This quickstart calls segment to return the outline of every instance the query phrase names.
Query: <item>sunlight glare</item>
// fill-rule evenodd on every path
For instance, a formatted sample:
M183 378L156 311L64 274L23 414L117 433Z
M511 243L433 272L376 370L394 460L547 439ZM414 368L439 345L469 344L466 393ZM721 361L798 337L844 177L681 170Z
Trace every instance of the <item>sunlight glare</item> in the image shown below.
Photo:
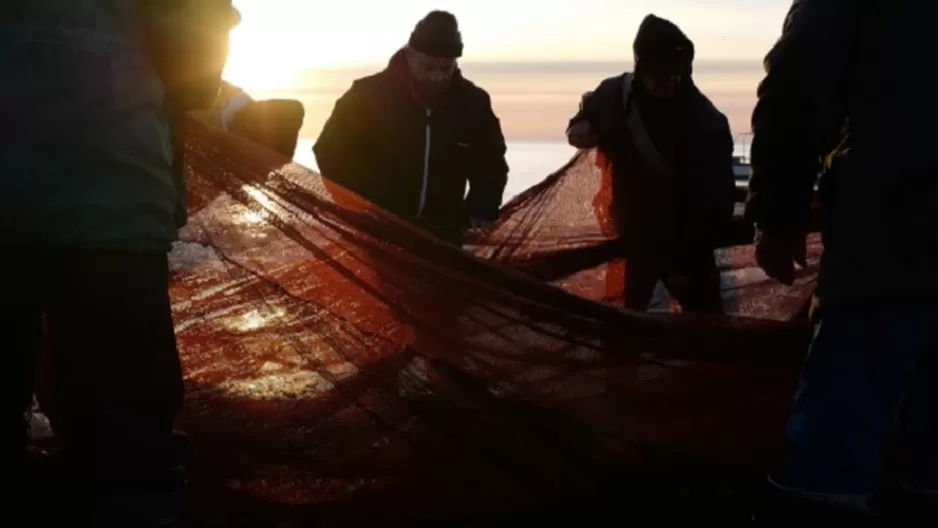
M257 20L238 28L232 32L230 53L224 76L226 80L248 91L284 89L294 85L298 69L292 56L284 54L285 44L258 27Z
M265 218L267 218L267 212L272 210L276 205L276 203L268 197L266 193L254 186L246 184L241 186L241 190L247 194L261 205L267 209L265 212Z
M235 5L242 11L242 23L231 33L231 47L224 79L248 91L269 91L296 88L299 83L299 74L310 69L344 66L368 60L394 49L404 38L394 25L387 26L381 21L373 21L369 25L348 23L357 20L358 13L341 3L331 5L317 2L282 0L278 2L262 2L255 0L235 0Z

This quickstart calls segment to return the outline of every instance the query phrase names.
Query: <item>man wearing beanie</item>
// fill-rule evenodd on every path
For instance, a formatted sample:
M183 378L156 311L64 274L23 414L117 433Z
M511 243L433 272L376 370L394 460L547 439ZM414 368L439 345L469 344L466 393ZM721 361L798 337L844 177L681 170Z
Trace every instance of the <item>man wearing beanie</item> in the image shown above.
M339 99L314 148L322 175L450 243L459 245L466 227L484 227L497 220L507 179L506 148L499 121L493 112L489 95L464 77L457 66L463 45L456 18L448 12L433 11L417 24L406 46L394 54L385 70L359 80Z
M938 526L938 266L938 168L933 151L938 138L934 85L908 76L932 59L938 3L902 0L886 3L850 0L801 0L793 2L779 40L765 59L766 74L752 118L752 167L746 213L756 226L756 260L769 276L789 285L795 278L795 262L804 262L806 223L816 188L821 205L824 249L816 294L815 329L785 434L787 451L783 464L772 474L769 508L761 518L765 527L802 525L915 527Z
M612 172L613 198L612 213L627 256L625 304L628 309L646 311L659 279L686 312L719 313L723 311L719 274L714 255L715 237L732 222L734 204L733 141L727 120L696 87L691 79L694 45L675 24L650 14L641 23L634 44L635 71L604 80L596 90L585 95L579 112L571 119L567 133L570 144L578 148L598 148L607 161Z

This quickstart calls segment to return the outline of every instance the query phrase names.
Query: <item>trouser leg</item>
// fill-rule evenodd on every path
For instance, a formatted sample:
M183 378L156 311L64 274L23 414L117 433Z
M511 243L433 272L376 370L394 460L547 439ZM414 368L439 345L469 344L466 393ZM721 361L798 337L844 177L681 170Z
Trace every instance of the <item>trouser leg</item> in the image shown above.
M166 255L161 253L69 252L50 257L50 278L46 294L46 305L53 386L61 431L69 451L75 478L95 499L116 502L108 511L120 511L116 497L135 497L134 504L144 495L170 495L180 490L181 482L173 434L174 419L181 406L183 386L168 295L168 268Z
M638 311L647 311L657 284L662 275L664 267L663 259L658 255L652 253L646 254L638 253L628 257L625 263L625 282L624 297L626 309Z
M919 361L912 383L905 398L895 446L895 473L889 487L890 492L883 500L886 518L890 526L901 527L938 527L938 341L932 340Z
M11 257L0 266L4 280L4 302L8 310L0 320L5 341L3 366L0 370L0 466L11 470L22 463L26 448L28 429L25 414L33 400L36 360L40 344L41 326L40 294L41 264L38 260L37 253L26 248L12 248L10 252Z
M932 344L937 319L935 309L885 304L864 304L823 310L803 370L786 434L788 451L786 461L774 478L777 491L789 499L854 512L865 510L881 485L883 476L882 461L894 438L904 397L912 383L919 361ZM776 509L774 515L785 515L783 509Z
M707 249L693 251L685 255L676 257L665 279L668 290L681 306L682 311L689 313L714 314L721 314L725 313L721 287L721 276L713 250Z

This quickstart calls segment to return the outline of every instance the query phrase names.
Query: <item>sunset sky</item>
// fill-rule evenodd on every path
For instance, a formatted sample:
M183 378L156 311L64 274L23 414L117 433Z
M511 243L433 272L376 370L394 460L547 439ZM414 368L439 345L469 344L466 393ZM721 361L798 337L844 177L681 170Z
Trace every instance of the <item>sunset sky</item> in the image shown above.
M542 139L556 137L554 121L569 113L570 104L576 106L576 93L594 86L604 76L613 75L631 60L631 44L637 27L644 15L650 12L674 20L695 42L697 50L696 81L729 116L736 131L745 133L763 57L777 37L791 0L484 0L328 0L234 0L244 19L234 33L227 76L230 80L261 96L296 96L309 106L324 106L310 109L308 134L316 134L333 101L354 77L329 81L329 87L314 71L357 68L362 72L379 67L406 41L415 22L431 9L447 9L457 15L466 45L465 70L491 92L497 107L501 107L508 134L525 139ZM544 112L536 112L529 98L517 93L522 86L552 83L551 100L545 99ZM500 70L498 76L483 74L480 63L516 64L517 72ZM526 109L511 102L511 93L530 107ZM534 72L537 67L548 68L547 62L555 63L548 71ZM551 132L539 132L550 119ZM584 73L590 67L585 62L596 63L595 71ZM541 87L531 95L547 97ZM572 71L565 76L561 64Z

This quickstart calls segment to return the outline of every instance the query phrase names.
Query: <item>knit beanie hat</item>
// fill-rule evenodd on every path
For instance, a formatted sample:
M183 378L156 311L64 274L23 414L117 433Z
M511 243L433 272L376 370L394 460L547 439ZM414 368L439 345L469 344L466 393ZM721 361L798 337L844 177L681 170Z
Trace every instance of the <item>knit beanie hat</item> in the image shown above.
M429 13L416 25L410 37L408 44L413 50L436 57L455 59L461 57L463 52L463 44L456 17L452 13L437 10Z
M636 65L635 71L661 73L685 76L691 75L695 51L693 43L675 24L665 19L649 14L640 25L633 46L634 57Z

